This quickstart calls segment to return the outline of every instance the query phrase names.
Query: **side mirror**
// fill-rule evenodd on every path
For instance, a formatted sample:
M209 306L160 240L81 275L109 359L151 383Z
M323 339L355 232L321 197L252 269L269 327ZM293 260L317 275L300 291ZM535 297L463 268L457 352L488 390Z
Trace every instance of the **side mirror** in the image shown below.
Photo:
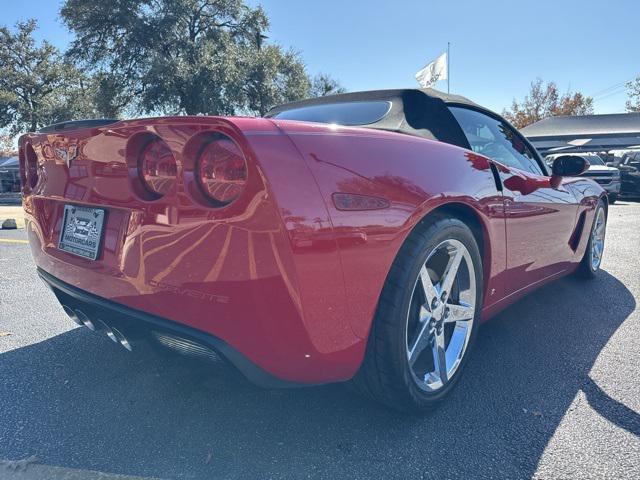
M559 177L570 176L578 176L588 170L590 166L589 162L581 156L573 155L562 155L555 159L552 165L552 174Z

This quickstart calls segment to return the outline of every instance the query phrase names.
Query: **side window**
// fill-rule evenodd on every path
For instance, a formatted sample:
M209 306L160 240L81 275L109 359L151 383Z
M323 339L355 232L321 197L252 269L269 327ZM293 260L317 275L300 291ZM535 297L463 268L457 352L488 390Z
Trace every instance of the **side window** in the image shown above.
M632 167L634 167L639 170L640 170L640 154L636 153L634 153L634 155L629 157L628 163L627 164Z
M459 123L473 151L488 157L508 166L513 167L539 175L544 175L534 155L518 135L508 126L503 122L474 110L461 107L449 107L451 112Z

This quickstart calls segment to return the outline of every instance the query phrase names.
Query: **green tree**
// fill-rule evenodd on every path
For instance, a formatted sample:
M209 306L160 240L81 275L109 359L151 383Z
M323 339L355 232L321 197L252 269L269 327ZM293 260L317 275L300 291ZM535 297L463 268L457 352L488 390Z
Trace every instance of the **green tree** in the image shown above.
M635 80L628 82L626 85L628 89L628 94L629 98L626 103L626 107L629 112L640 112L640 75Z
M578 92L570 92L560 95L557 86L553 81L544 85L542 80L538 78L531 83L530 90L521 103L514 99L509 110L503 110L503 116L517 128L521 128L547 117L561 115L584 115L593 113L593 99Z
M131 112L230 115L241 113L263 114L276 103L302 98L309 94L310 82L302 62L296 53L265 43L268 20L261 7L251 8L241 0L115 0L104 2L89 0L66 0L61 9L61 18L76 36L67 55L97 74L100 81L96 101L103 108L108 107L115 111L130 110Z
M283 52L278 46L270 45L251 51L244 59L243 74L240 86L245 103L245 109L250 113L254 113L263 116L275 105L300 99L309 95L310 83L302 63L293 51Z
M17 23L13 32L5 27L0 27L0 128L7 129L12 136L25 131L34 131L45 125L78 117L94 117L91 98L91 82L72 65L65 61L59 51L46 41L37 46L32 34L37 26L35 19Z
M14 145L14 137L6 133L0 133L0 157L8 157L12 156L17 155L17 151Z
M319 74L312 79L309 96L316 97L345 93L346 89L341 86L337 81L328 75L324 74Z

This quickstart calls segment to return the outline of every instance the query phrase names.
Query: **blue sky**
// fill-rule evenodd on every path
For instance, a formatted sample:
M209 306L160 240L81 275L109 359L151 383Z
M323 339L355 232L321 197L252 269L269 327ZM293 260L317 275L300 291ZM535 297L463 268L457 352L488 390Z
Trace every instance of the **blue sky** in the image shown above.
M556 81L561 91L576 90L595 97L595 113L623 112L626 94L622 87L610 89L640 74L640 39L637 32L640 4L637 0L579 1L567 0L508 1L486 0L482 1L368 0L249 0L249 4L262 4L271 19L270 40L300 52L311 73L325 72L333 75L349 90L415 86L414 73L446 49L447 41L451 42L451 90L497 111L509 106L513 98L522 98L535 77ZM59 1L54 0L0 0L2 11L0 23L6 25L30 15L41 23L38 35L63 48L72 38L58 20ZM446 91L446 83L442 82L437 87Z

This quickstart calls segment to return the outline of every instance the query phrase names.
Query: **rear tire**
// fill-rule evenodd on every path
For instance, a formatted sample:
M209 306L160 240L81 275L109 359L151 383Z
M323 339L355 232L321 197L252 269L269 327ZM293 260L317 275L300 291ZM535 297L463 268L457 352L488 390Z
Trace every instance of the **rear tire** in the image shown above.
M466 364L478 330L483 292L482 262L478 246L471 230L459 219L434 214L422 222L407 239L392 265L381 294L369 337L363 365L352 381L355 390L374 400L403 412L420 413L434 408L456 385ZM457 260L459 266L454 269Z
M608 197L608 203L611 205L615 203L618 199L618 194L609 194Z
M578 275L584 278L591 279L595 277L600 269L604 248L606 233L606 226L607 218L604 200L600 200L596 208L594 216L594 220L590 230L589 238L585 253L577 270Z

